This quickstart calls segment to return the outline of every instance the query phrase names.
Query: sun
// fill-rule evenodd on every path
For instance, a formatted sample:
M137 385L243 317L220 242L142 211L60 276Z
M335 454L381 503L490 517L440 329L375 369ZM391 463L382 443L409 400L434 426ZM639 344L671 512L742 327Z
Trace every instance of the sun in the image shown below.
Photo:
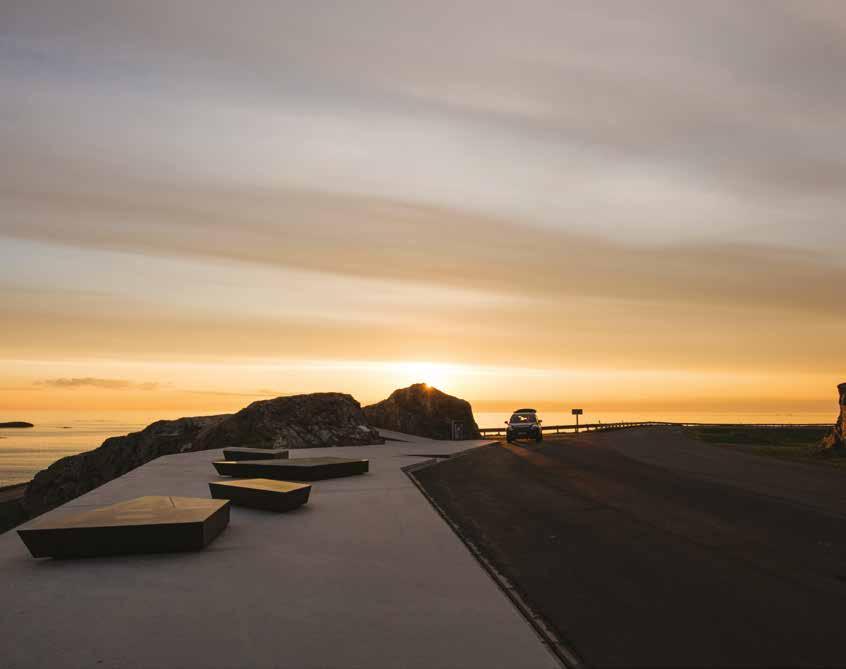
M401 378L401 384L405 385L422 382L442 390L454 384L456 377L454 365L424 361L405 361L395 365L396 372Z

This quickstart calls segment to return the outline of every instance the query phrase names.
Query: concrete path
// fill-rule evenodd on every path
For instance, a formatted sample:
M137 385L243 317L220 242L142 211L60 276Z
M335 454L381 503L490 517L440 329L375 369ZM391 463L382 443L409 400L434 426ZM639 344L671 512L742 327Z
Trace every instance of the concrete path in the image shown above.
M5 641L0 662L9 669L32 667L261 667L324 668L555 667L559 665L534 632L400 468L423 460L425 455L454 453L486 442L440 442L396 435L409 441L370 447L297 450L292 456L327 455L370 458L370 475L314 483L310 504L294 512L279 514L233 507L230 526L204 552L65 561L31 559L14 530L0 536L0 625ZM221 450L162 457L51 512L58 515L145 495L209 496L207 481L219 479L210 464Z

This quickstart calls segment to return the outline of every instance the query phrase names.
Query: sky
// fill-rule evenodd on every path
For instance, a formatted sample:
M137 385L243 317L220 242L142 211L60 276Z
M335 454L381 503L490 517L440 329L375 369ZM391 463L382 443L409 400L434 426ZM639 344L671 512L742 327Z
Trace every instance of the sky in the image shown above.
M0 0L0 415L45 409L230 411L265 396L331 390L350 392L363 403L377 401L399 386L423 380L487 409L531 401L543 406L763 410L768 407L833 410L843 367L846 213L846 5L838 1L607 1L313 2L193 0Z

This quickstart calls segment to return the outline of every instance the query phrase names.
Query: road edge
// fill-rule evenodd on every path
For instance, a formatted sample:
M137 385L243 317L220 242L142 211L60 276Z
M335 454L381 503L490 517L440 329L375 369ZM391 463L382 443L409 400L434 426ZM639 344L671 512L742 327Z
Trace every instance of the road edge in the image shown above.
M433 458L401 468L418 490L462 542L499 588L508 598L537 635L542 643L564 669L585 669L586 665L576 652L558 639L551 627L540 615L531 608L511 581L499 571L493 563L485 557L476 545L466 537L440 506L415 477L415 472L438 464L438 460ZM452 457L460 456L460 453Z

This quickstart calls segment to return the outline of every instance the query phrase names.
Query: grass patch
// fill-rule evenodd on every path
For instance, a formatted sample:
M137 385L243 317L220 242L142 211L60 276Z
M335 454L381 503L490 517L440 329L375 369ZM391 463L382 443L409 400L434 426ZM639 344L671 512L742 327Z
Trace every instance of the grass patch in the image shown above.
M714 443L729 444L742 444L764 446L817 446L831 428L801 427L748 427L740 426L710 427L691 428L701 440Z
M701 441L723 447L734 448L751 454L842 467L846 467L846 451L823 450L819 448L820 443L830 429L826 427L779 427L710 426L689 428L688 432L695 438Z

